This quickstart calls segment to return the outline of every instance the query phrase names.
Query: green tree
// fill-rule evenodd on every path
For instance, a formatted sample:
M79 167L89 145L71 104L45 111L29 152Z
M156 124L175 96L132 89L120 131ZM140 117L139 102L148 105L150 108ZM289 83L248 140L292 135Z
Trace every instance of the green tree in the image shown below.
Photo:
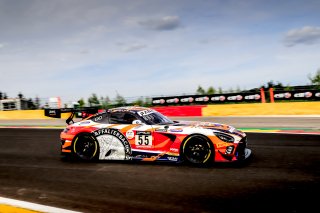
M205 94L205 90L199 85L196 92L197 95L204 95Z
M132 103L133 105L140 106L144 106L144 102L143 97L141 97L139 98Z
M319 68L314 76L309 75L308 77L312 84L318 86L320 86L320 70Z
M152 98L150 97L146 97L145 100L144 105L145 107L149 107L152 106Z
M215 88L211 86L210 86L207 91L207 94L210 95L217 93L216 92Z
M293 89L293 87L288 84L288 85L284 87L284 90L287 91L292 91Z
M122 106L126 105L126 101L124 97L117 93L115 100L115 104L118 106Z
M218 93L221 94L223 94L223 91L221 87L218 88Z
M82 97L81 99L77 101L79 103L79 107L83 107L85 104L85 102Z
M103 109L105 109L109 108L110 104L111 106L111 101L109 97L107 96L105 97L101 96L100 98L100 102L102 106Z
M88 102L90 106L95 106L100 105L100 103L96 94L94 93L88 98Z
M263 85L259 88L262 88L266 91L270 89L271 88L272 88L276 91L277 90L284 90L285 88L282 83L278 81L276 84L273 80L271 80L269 81L264 85Z

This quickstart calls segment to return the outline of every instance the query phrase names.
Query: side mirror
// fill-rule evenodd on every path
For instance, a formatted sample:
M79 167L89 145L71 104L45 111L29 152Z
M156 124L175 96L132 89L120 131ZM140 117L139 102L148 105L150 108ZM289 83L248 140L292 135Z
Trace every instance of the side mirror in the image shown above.
M132 124L142 124L142 121L140 120L133 120Z

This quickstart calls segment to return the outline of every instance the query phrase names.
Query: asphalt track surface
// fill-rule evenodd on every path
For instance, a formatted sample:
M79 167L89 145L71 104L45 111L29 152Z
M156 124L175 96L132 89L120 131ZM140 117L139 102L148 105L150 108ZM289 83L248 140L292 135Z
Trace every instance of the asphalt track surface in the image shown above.
M207 168L200 168L182 164L154 163L110 162L89 163L74 161L66 161L60 158L59 143L59 129L11 129L1 128L0 133L0 196L38 203L45 205L85 212L252 212L314 212L317 208L320 189L320 135L310 135L302 134L296 135L265 133L248 133L248 145L252 150L254 154L248 163L240 166L232 164L216 164Z

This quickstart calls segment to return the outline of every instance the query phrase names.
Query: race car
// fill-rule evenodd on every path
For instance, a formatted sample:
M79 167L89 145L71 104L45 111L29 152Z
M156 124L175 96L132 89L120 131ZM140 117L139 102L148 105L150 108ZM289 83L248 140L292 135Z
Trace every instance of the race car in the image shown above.
M207 165L216 162L242 162L250 157L252 151L247 148L247 137L245 133L231 126L223 124L210 122L180 121L174 121L155 110L151 108L133 106L119 107L100 111L92 109L45 109L45 115L52 117L60 117L62 113L70 112L71 114L67 121L67 127L60 133L61 145L61 154L84 160L127 160L150 161L185 162L195 165ZM73 121L74 114L80 111L91 115L76 122Z

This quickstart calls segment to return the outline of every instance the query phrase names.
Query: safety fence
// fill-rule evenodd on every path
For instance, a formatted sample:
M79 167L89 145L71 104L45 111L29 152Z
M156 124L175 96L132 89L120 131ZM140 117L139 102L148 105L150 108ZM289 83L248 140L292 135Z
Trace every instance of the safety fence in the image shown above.
M320 102L316 101L311 102L288 102L266 103L239 104L213 105L203 105L181 106L166 106L150 107L169 117L182 116L315 116L320 117ZM53 118L46 117L43 110L15 110L13 111L0 111L0 120L5 119L5 120L30 119L57 119ZM66 119L69 115L64 113L61 119Z
M260 91L252 92L226 93L222 94L200 95L194 95L172 96L156 97L152 98L152 106L160 106L197 105L215 104L232 103L264 103L268 102L272 103L276 101L320 101L320 90L314 89L301 89L288 91L284 90L275 90L271 88L266 91L261 87Z
M282 102L278 103L262 103L264 104L256 103L237 104L215 105L206 105L184 106L172 106L152 107L163 114L167 116L320 116L320 102Z

